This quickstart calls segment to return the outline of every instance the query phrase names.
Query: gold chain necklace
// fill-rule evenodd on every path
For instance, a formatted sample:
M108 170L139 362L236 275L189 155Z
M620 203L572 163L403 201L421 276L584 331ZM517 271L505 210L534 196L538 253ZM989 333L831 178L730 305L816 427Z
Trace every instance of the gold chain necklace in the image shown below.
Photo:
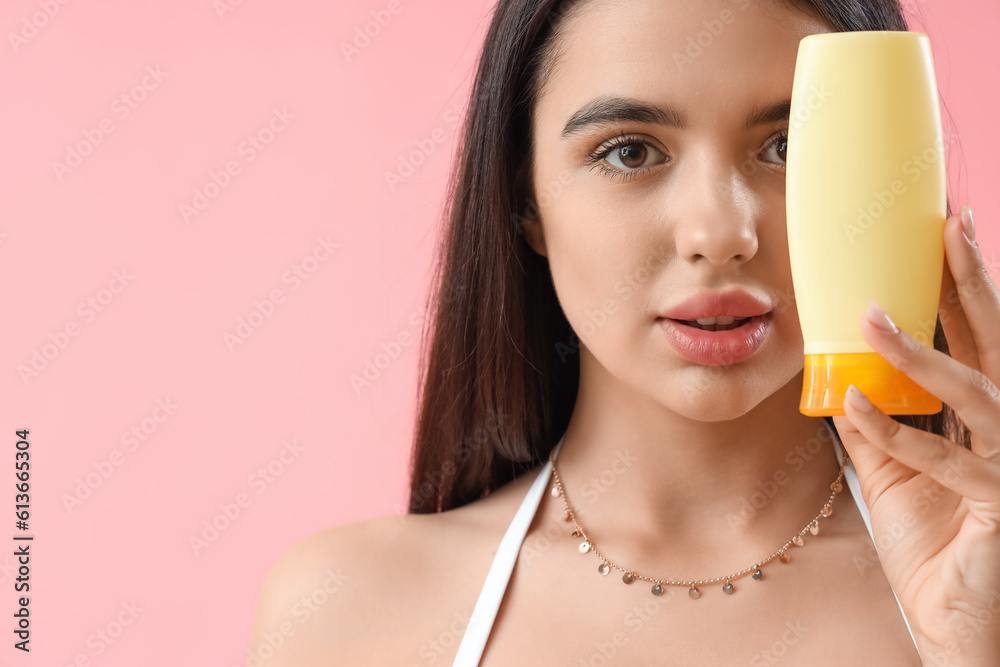
M849 457L846 452L835 481L830 485L831 494L818 514L801 530L777 550L770 555L751 566L725 576L708 579L681 581L647 577L619 566L594 546L593 541L576 518L576 514L568 499L555 463L555 449L549 454L554 482L551 492L552 497L562 496L566 507L565 522L574 522L575 528L571 536L583 538L578 550L583 554L592 552L602 559L597 571L602 575L608 575L612 569L622 572L622 581L626 584L631 584L638 579L652 583L651 593L655 596L662 595L664 585L688 587L689 598L696 599L702 595L698 585L724 582L722 589L725 594L732 594L735 590L732 581L751 573L754 580L761 580L763 575L760 568L777 557L783 563L790 563L791 557L787 550L792 546L803 547L805 543L803 536L808 532L815 537L819 531L819 519L831 516L834 498L842 491L842 480Z

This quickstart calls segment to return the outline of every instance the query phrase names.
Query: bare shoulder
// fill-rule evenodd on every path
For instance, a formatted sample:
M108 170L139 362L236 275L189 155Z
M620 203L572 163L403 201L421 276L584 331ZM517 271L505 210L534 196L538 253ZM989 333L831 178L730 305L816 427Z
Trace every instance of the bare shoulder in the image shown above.
M283 553L268 572L258 599L249 652L269 667L327 665L335 655L339 664L426 664L441 633L462 634L502 536L535 474L527 473L483 499L443 513L383 516L333 527L304 538Z

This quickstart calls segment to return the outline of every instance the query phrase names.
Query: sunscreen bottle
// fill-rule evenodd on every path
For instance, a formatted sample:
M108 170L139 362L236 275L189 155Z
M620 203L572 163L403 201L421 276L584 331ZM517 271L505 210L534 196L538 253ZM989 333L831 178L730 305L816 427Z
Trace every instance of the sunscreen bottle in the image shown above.
M932 348L944 265L943 228L946 218L945 158L937 89L929 40L923 33L899 31L860 31L814 34L800 40L791 101L786 166L786 203L788 243L796 305L804 341L804 373L800 412L812 416L844 415L843 402L848 384L855 384L886 414L931 414L941 411L942 402L889 363L863 340L860 327L869 300L880 304L900 329Z

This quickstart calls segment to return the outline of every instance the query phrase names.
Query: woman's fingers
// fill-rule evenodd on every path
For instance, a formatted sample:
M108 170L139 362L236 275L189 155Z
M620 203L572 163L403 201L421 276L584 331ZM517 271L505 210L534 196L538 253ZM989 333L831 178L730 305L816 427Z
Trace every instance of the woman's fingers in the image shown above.
M918 474L901 463L894 460L878 446L869 442L866 433L861 431L849 416L852 412L849 407L845 407L845 415L832 417L839 437L850 457L857 473L862 495L867 505L871 507L878 497L887 489Z
M876 303L870 303L861 327L864 338L881 356L919 385L952 407L976 437L973 440L973 450L977 455L989 458L1000 456L1000 392L992 381L984 374L967 366L937 350L921 344L908 334L896 327ZM980 345L981 352L987 346L997 346L996 333Z
M943 233L947 260L953 276L961 306L979 354L979 368L994 384L1000 382L1000 292L986 269L980 248L974 242L975 231L971 210L966 206L961 209L960 223L949 220ZM968 340L960 342L968 347ZM971 240L965 237L971 233ZM950 405L955 405L942 397Z
M973 334L963 310L955 281L947 256L947 243L942 276L942 283L938 310L943 332L947 341L950 355L967 366L979 370L979 353ZM952 217L959 222L948 221L952 225L960 225L959 215ZM933 348L933 338L925 343ZM963 236L962 243L966 243Z
M937 435L901 424L876 408L860 390L851 384L845 403L845 414L871 445L876 446L893 459L915 471L924 473L943 486L972 501L1000 504L1000 463L984 459L975 453ZM1000 414L996 414L994 429L1000 422ZM877 496L881 491L871 490Z

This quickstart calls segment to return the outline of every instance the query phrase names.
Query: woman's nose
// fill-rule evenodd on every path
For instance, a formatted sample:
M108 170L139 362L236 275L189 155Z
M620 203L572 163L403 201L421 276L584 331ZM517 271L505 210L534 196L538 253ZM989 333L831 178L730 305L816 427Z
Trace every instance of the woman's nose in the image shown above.
M701 159L688 164L684 176L678 179L675 195L681 192L675 228L675 242L678 256L693 264L706 262L720 267L730 263L742 264L754 256L758 247L756 224L760 205L752 190L748 187L738 164L717 159Z

